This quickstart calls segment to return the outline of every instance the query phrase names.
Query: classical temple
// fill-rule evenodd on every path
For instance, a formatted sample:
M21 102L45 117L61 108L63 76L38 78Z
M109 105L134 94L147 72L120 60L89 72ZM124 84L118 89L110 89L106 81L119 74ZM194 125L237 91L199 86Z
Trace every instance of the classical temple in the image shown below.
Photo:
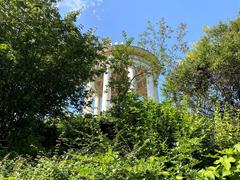
M153 99L157 102L159 101L158 90L158 78L160 74L161 66L159 61L153 54L146 50L135 46L129 46L130 57L132 64L128 69L128 76L130 83L131 81L130 89L135 92L141 97L145 97ZM104 74L100 77L96 78L94 82L88 83L88 88L94 89L90 99L92 102L92 106L86 106L84 109L84 113L90 113L96 115L103 111L107 111L111 105L111 97L114 96L114 92L112 90L109 86L109 82L112 75L111 69L108 68Z

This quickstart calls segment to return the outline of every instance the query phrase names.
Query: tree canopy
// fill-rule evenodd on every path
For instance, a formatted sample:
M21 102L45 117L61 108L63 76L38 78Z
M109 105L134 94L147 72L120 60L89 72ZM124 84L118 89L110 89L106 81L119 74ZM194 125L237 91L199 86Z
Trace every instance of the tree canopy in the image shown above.
M0 179L168 179L239 179L240 165L240 112L236 111L233 114L232 108L238 109L240 105L240 83L239 79L240 57L240 18L228 23L222 23L211 29L206 28L206 34L187 55L185 59L175 66L181 56L187 49L186 42L182 41L185 34L185 25L181 25L179 29L176 44L173 38L174 31L162 20L155 26L149 25L142 37L140 45L147 48L159 58L160 62L156 63L153 71L163 67L167 77L165 88L168 99L160 103L146 98L142 98L127 90L131 89L131 81L141 73L137 74L129 81L127 74L128 68L132 64L131 57L132 50L131 43L133 39L127 39L126 33L122 33L126 44L112 46L108 41L101 41L90 31L85 32L74 23L79 12L71 12L65 18L61 18L55 5L57 0L0 0ZM113 75L109 83L113 91L112 105L109 110L99 115L69 113L68 107L72 105L80 111L83 103L83 99L88 93L86 83L92 80L103 72L105 66L111 69ZM189 97L193 106L189 107L188 100L185 96ZM201 108L197 108L192 111L191 107L195 108L200 102ZM212 117L201 113L211 113ZM223 106L226 102L231 108ZM216 99L220 102L215 104Z
M235 108L240 108L240 79L239 81L240 73L240 33L240 16L235 20L231 21L228 23L221 23L212 28L205 28L205 36L197 43L192 51L188 53L185 59L177 66L172 74L168 78L165 89L167 96L178 101L182 99L184 95L189 96L194 106L199 103L200 103L202 107L210 112L216 101L217 101L221 104L227 104Z
M147 22L147 26L145 31L143 33L139 34L139 40L138 45L143 48L148 50L156 56L159 61L162 65L162 69L161 74L164 75L169 74L172 70L178 63L188 50L187 42L185 38L187 34L186 28L187 30L187 25L183 23L180 23L176 29L175 29L168 24L164 18L162 18L154 24L150 21Z
M79 12L72 12L62 19L56 7L56 0L28 0L24 1L14 0L1 0L0 3L0 95L0 137L4 138L9 130L15 127L24 125L27 120L35 120L53 116L62 115L67 111L66 107L70 104L80 110L83 103L82 98L85 94L84 83L99 71L95 68L100 66L105 57L99 52L104 48L101 42L91 31L83 32L81 27L77 27L74 23Z

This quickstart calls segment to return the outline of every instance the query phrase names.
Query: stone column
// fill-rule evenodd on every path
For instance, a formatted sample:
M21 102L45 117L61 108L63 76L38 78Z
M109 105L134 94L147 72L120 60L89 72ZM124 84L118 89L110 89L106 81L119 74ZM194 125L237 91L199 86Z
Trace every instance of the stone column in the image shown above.
M130 83L131 81L130 88L131 90L135 90L136 88L136 81L135 74L135 70L133 66L129 66L131 67L128 67L128 76Z
M154 82L154 98L156 102L159 102L158 89L158 79L155 79Z
M88 91L87 98L84 99L85 103L84 107L83 108L83 114L93 113L93 104L92 106L93 98L94 98L92 94L93 92L92 93L94 86L94 82L89 82L88 84L87 82L86 89Z
M153 75L149 73L148 75L147 73L147 94L148 98L154 99L154 82Z
M96 93L94 100L94 115L98 115L100 111L100 96L97 94Z
M109 68L108 68L106 72L104 73L103 80L103 87L102 102L102 111L107 111L110 106L111 92L111 88L109 86L109 81L111 76L111 72Z

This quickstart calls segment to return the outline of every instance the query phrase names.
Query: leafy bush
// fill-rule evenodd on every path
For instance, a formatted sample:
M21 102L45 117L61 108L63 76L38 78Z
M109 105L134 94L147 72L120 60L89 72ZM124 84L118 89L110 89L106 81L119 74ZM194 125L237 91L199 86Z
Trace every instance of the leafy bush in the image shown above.
M19 1L17 0L5 1L0 0L0 20L1 18L0 32L1 36L0 41L0 134L0 140L6 140L11 132L24 128L23 125L29 121L43 121L47 117L52 117L63 116L68 109L69 105L80 111L84 102L84 98L86 94L85 84L94 76L100 74L104 68L101 64L106 63L104 54L100 52L104 49L104 45L100 39L94 35L92 31L83 32L82 28L75 25L76 19L79 13L75 11L62 18L56 6L57 0L29 0Z
M92 177L99 179L112 179L124 179L127 177L134 179L152 178L181 179L195 179L199 175L198 170L211 165L216 160L216 156L209 156L209 154L229 147L237 143L240 136L239 127L239 120L238 116L216 110L213 117L205 116L197 112L193 112L188 109L184 101L179 107L175 107L171 102L165 102L158 104L150 100L140 99L133 94L128 94L126 99L122 103L123 110L121 114L115 114L114 108L108 112L98 116L87 115L85 116L74 116L70 115L63 118L48 119L44 122L44 126L38 126L43 129L36 130L36 137L40 132L44 132L40 138L31 139L34 135L29 136L29 144L38 144L35 154L41 155L33 160L29 161L24 158L17 156L16 159L6 158L1 161L1 173L3 177L16 176L25 179L32 177L38 177L58 179L66 179L76 177L88 179ZM54 157L45 156L51 154L53 149L51 145L56 144ZM28 146L21 147L22 148L31 152L33 150ZM41 151L42 148L47 153L44 157ZM49 137L49 143L47 147L45 141ZM20 138L17 148L21 145L21 135ZM24 134L27 138L27 129ZM50 137L55 134L55 139ZM105 162L106 159L113 159Z
M8 138L8 140L6 148L2 153L3 154L7 152L13 152L24 155L29 154L27 155L35 156L41 153L50 153L55 148L58 135L55 127L48 123L40 121L36 121L32 120L26 122L22 124L21 128L12 131Z
M107 138L103 133L100 126L101 126L101 119L98 118L90 115L88 116L71 116L63 118L59 118L51 120L58 132L57 149L60 152L67 151L68 149L72 149L86 151L89 153L92 152L103 152L108 146L108 142Z
M130 153L140 157L148 157L154 155L163 155L166 153L166 149L173 146L174 137L174 133L177 129L177 121L182 120L177 114L176 108L171 107L171 103L168 103L161 105L149 100L145 100L139 99L135 94L128 94L126 99L122 104L123 111L120 115L116 115L114 109L107 113L103 114L100 116L70 116L67 118L60 118L51 120L56 127L59 134L58 141L58 148L61 150L73 149L78 150L85 150L93 152L104 152L109 145L115 150L121 153L123 156Z
M29 160L19 157L13 160L6 159L0 162L0 177L5 178L14 177L18 179L57 179L61 180L70 179L124 179L128 178L133 179L142 179L146 178L151 179L159 179L157 178L166 179L170 174L164 170L165 157L150 157L146 159L126 158L122 158L117 152L113 152L110 148L105 154L97 154L93 156L87 155L83 155L77 152L70 152L60 157L55 157L49 158L43 157L39 157L36 163L25 163Z
M221 151L218 151L218 154L214 156L219 158L215 161L213 166L210 166L206 168L199 171L199 176L203 179L232 179L230 180L239 179L240 177L240 143L238 143L232 148L228 148Z

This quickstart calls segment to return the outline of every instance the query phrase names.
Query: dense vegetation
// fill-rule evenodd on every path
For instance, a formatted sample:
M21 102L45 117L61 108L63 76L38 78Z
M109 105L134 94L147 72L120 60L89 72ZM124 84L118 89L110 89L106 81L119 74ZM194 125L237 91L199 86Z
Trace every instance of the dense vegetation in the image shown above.
M240 105L240 85L239 76L240 60L239 51L240 41L239 36L240 18L237 19L226 24L222 23L211 29L205 28L206 35L201 38L199 42L195 44L195 49L188 53L186 57L178 66L172 74L168 77L168 81L166 87L166 94L175 101L180 101L186 95L191 98L191 106L195 107L200 104L202 108L202 112L206 114L211 114L214 110L214 105L217 100L219 102L222 109L226 104L234 109L239 109Z
M203 170L198 173L199 170L211 165L221 153L220 152L213 156L209 154L216 154L215 150L221 150L233 146L237 143L240 136L239 123L239 119L227 113L220 114L217 110L212 118L196 113L191 113L186 110L184 103L181 108L177 109L169 102L158 104L149 100L140 100L134 95L129 94L127 100L122 103L125 112L116 118L114 110L100 116L71 116L63 118L49 119L44 122L46 127L44 134L42 129L37 132L28 139L16 138L19 144L15 150L3 157L0 171L3 177L15 177L25 179L31 178L34 179L46 178L63 179L95 178L105 179L146 178L152 179L156 178L171 179L180 178L195 179L201 175L205 175ZM45 143L56 145L49 147ZM20 156L15 156L21 152L25 152ZM28 137L29 133L24 136Z
M104 57L98 53L103 49L102 44L91 32L81 33L80 28L76 27L74 23L78 14L77 12L71 13L62 20L55 6L53 5L54 1L34 0L30 0L25 2L16 0L6 1L1 0L0 3L0 31L1 35L0 40L0 135L3 139L11 136L10 132L17 131L26 124L43 119L45 117L53 117L62 115L66 110L67 104L72 105L79 110L83 103L82 98L85 94L84 87L84 82L90 78L99 71L94 67L99 66Z
M240 134L239 83L240 50L239 46L240 18L226 24L222 23L212 29L207 29L206 35L196 44L196 48L188 53L178 66L170 66L167 62L173 63L172 55L163 44L154 52L164 58L161 63L168 75L165 86L166 100L160 103L156 103L150 99L143 99L128 91L130 83L127 78L123 78L127 72L126 68L131 62L126 49L131 45L132 40L127 40L125 33L125 44L113 47L113 55L111 59L106 59L101 52L109 45L90 32L83 33L81 28L77 27L74 22L78 13L74 12L61 19L53 0L0 1L0 155L0 179L136 179L240 179L240 147L239 142ZM117 96L113 100L113 106L109 111L97 116L89 115L81 116L82 101L89 93L85 87L87 82L103 71L106 65L111 66L118 75L112 79L110 85L116 89ZM143 45L148 45L147 36L143 35ZM184 33L185 25L179 35L180 40ZM179 45L185 51L185 41ZM78 113L72 113L74 108ZM165 27L162 20L161 27ZM155 31L150 28L151 33Z

